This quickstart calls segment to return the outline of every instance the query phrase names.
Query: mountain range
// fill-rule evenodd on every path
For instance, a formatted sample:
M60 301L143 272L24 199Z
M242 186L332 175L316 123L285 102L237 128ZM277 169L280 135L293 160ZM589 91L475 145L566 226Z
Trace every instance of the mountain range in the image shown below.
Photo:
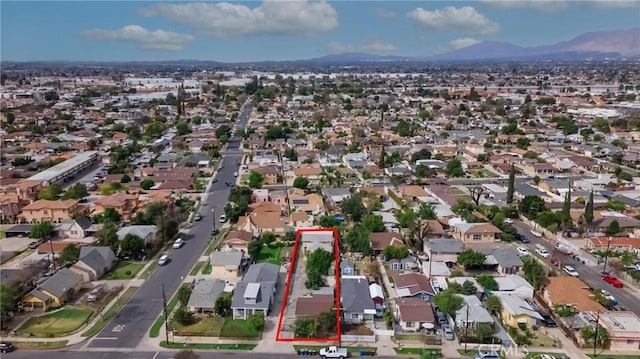
M443 61L468 61L491 60L568 60L640 58L640 27L627 30L594 32L586 33L577 36L570 40L548 45L529 47L524 47L506 42L486 41L441 54L428 57L408 57L389 55L379 55L364 53L347 53L333 54L317 58L301 61L320 63L390 62Z

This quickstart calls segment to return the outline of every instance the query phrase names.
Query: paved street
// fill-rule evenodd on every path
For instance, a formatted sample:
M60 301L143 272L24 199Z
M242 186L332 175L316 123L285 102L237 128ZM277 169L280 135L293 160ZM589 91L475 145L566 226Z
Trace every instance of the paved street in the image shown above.
M605 289L611 293L618 301L620 305L633 312L640 315L640 301L638 301L638 294L630 292L635 289L621 288L615 288L603 281L600 277L600 272L602 269L602 265L596 266L587 266L575 260L569 256L565 256L562 265L569 265L574 267L580 275L580 279L594 289ZM522 222L517 221L513 224L519 233L524 235L531 241L527 246L532 255L537 255L535 252L535 245L538 244L545 246L550 253L556 244L534 236L530 232L531 228Z
M172 359L174 352L165 351L161 352L145 352L123 351L100 351L82 352L60 351L47 351L46 355L48 359L87 359L85 358L97 359ZM258 357L261 359L278 359L301 358L294 353L288 354L272 354L249 352L241 352L241 351L229 353L221 352L212 352L196 351L201 359L254 359ZM6 356L11 358L22 359L30 359L42 355L42 351L31 351L19 350ZM377 356L374 358L383 359L391 359L396 357L389 357Z
M177 290L184 277L188 275L192 267L200 258L210 239L214 221L218 221L219 215L224 213L224 207L227 202L230 189L224 182L235 182L234 172L237 171L237 164L242 160L241 139L233 137L229 142L227 148L223 153L215 179L218 181L213 183L208 192L202 199L203 205L201 210L202 220L194 223L184 237L186 243L183 248L173 251L170 256L171 260L167 265L158 267L154 274L144 283L130 300L96 337L89 342L87 348L136 348L148 332L150 328L162 310L162 286L164 285L167 300L169 300ZM251 112L250 106L246 106L241 110L237 124L237 129L244 129ZM215 209L215 219L211 212Z

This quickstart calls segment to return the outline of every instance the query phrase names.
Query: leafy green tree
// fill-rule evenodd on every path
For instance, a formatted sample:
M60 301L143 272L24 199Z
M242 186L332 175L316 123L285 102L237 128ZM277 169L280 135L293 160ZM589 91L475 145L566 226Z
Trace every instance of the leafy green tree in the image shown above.
M265 316L262 314L253 314L249 316L248 315L247 320L251 327L257 331L257 332L261 332L264 328L265 324Z
M506 203L510 205L513 201L514 192L515 188L515 168L513 164L511 164L508 181L508 187L506 197Z
M64 265L69 265L75 263L78 259L80 253L80 249L74 244L70 244L66 246L65 246L59 256L58 260L59 264Z
M192 290L190 286L184 286L184 285L179 288L177 295L181 305L186 306L192 293Z
M546 210L546 206L544 200L538 196L525 196L519 203L519 210L526 216L531 219L535 219L539 212L543 212Z
M437 216L434 205L430 203L422 203L419 208L418 211L418 215L421 219L428 220L433 220L437 219Z
M144 190L148 190L154 186L155 184L155 182L153 180L149 179L145 179L140 182L140 187Z
M337 227L340 223L335 217L331 216L321 216L318 220L318 224L323 228L333 228Z
M184 121L181 121L176 124L176 130L178 134L178 135L182 136L187 134L191 132L191 128L190 128L189 124Z
M10 318L11 314L16 310L17 306L17 297L14 288L7 285L0 285L0 323L4 324L6 320Z
M371 247L369 238L370 232L361 224L356 224L349 230L345 238L345 242L351 252L359 252L366 256L371 255Z
M486 289L492 291L498 290L499 288L498 284L493 276L487 275L482 275L476 278L477 282L481 285Z
M261 236L261 241L264 245L268 245L276 241L277 240L277 236L274 234L270 232L264 232Z
M255 170L252 170L249 175L249 187L254 188L261 188L264 180L264 176L259 172Z
M610 336L607 330L602 326L598 324L597 339L595 328L591 326L585 326L580 329L580 334L586 343L590 343L597 348L607 349L610 343Z
M232 301L232 295L228 292L223 292L217 299L214 305L214 310L216 314L222 317L226 317L230 313L231 309Z
M482 266L486 260L486 256L482 253L471 249L465 251L458 254L457 259L457 263L463 266L467 269L472 268L478 268Z
M404 209L398 210L394 213L396 219L398 223L401 228L408 228L412 227L415 223L417 218L418 218L418 214L409 207L405 207Z
M459 294L468 295L472 295L477 293L477 289L474 283L468 280L466 280L461 284L454 282L450 283L448 289L455 293Z
M615 235L621 232L621 228L619 223L617 220L613 220L608 226L605 231L606 235L611 236Z
M32 226L29 232L29 238L40 239L44 239L52 233L55 227L52 223L48 221L44 221L44 222L37 223Z
M485 304L485 308L490 312L494 314L496 314L500 313L502 309L502 305L500 299L496 296L492 294L486 297Z
M120 183L127 183L131 182L131 177L129 175L125 174L121 177Z
M333 254L321 249L317 249L307 255L307 259L306 270L308 275L311 272L316 271L323 275L327 274L333 260Z
M408 248L404 246L387 246L383 251L383 255L389 259L403 259L407 257L410 253Z
M190 325L196 322L196 319L193 313L188 310L185 306L180 306L176 311L174 315L174 319L179 323L182 325Z
M263 248L263 244L261 241L257 240L255 241L251 241L248 246L247 251L249 256L252 260L253 261L257 260Z
M365 229L370 232L382 232L386 229L381 216L377 215L369 214L371 215L367 215L362 221L362 224Z
M117 228L114 222L106 222L98 234L99 242L101 246L107 246L111 248L115 253L118 250L119 244L117 233Z
M143 239L136 235L129 233L124 237L120 243L120 248L122 253L128 254L130 255L139 254L143 252L145 247L145 243Z
M460 177L464 176L465 172L462 166L460 159L456 158L454 158L447 163L444 172L448 177Z
M524 277L535 289L540 289L546 277L546 272L544 266L535 259L530 257L522 257Z
M342 213L348 216L355 222L359 222L367 212L365 207L362 201L362 197L358 195L354 195L342 201L340 206Z
M474 331L474 336L477 338L480 343L484 343L489 339L495 334L495 328L492 324L486 323L479 323L475 326Z
M437 307L441 311L451 316L454 316L457 310L461 309L463 302L463 298L452 291L444 290L435 295L433 299L433 302Z
M594 219L594 199L593 190L591 190L589 196L589 198L585 206L584 219L586 226L590 228Z
M62 187L58 184L51 184L51 185L43 187L38 191L37 195L37 199L52 200L57 200L59 195L63 192L63 191Z
M310 289L316 290L326 285L326 283L323 276L320 272L313 270L308 273L307 276L305 283L305 288Z
M561 213L561 222L563 229L563 231L566 231L572 224L572 220L570 212L571 206L571 191L569 188L569 190L565 195L565 196Z
M295 319L294 326L294 336L297 338L315 338L317 335L318 327L316 318L304 317L299 317Z
M62 198L63 200L72 199L81 199L87 197L89 194L85 185L81 183L77 183L72 186L63 194Z
M307 189L309 185L309 180L305 177L298 177L294 179L293 186L296 188L303 189Z
M93 217L93 221L96 223L104 223L102 224L111 223L119 223L121 220L121 216L119 212L115 209L111 207L106 207L102 213L98 214ZM140 213L142 212L137 212Z

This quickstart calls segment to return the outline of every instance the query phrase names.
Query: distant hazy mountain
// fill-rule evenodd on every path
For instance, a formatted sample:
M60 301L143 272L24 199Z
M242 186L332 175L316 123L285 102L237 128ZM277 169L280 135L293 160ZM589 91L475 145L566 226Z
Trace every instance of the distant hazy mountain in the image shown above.
M570 40L550 45L531 47L522 47L510 43L487 41L428 58L434 60L477 60L500 59L535 58L562 59L564 54L568 59L589 58L587 57L603 58L640 57L640 27L628 30L585 33Z
M408 57L388 55L378 55L366 53L347 53L333 54L317 58L295 61L303 63L336 63L389 62L447 61L500 60L578 60L590 58L595 59L603 59L607 58L614 59L636 57L640 57L640 27L628 30L584 33L570 40L549 45L530 47L524 47L509 43L493 41L486 41L438 55L427 57Z

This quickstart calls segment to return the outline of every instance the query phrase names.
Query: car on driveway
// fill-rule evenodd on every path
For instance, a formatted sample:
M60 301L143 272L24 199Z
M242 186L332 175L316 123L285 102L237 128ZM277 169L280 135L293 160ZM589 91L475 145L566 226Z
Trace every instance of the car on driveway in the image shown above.
M453 331L449 325L443 325L442 328L444 335L445 339L448 340L455 340L455 337Z
M563 271L570 276L575 277L579 277L579 274L572 266L566 265L563 267Z
M158 263L161 266L166 265L169 261L170 260L168 255L165 254L160 257Z
M179 238L174 241L173 246L174 249L177 249L182 247L184 243L184 240L181 238Z
M612 285L613 287L618 288L623 288L624 286L624 284L614 276L609 274L603 273L601 276L602 279L606 282Z
M523 247L517 247L517 251L519 256L529 256L530 254L530 253L527 248Z

